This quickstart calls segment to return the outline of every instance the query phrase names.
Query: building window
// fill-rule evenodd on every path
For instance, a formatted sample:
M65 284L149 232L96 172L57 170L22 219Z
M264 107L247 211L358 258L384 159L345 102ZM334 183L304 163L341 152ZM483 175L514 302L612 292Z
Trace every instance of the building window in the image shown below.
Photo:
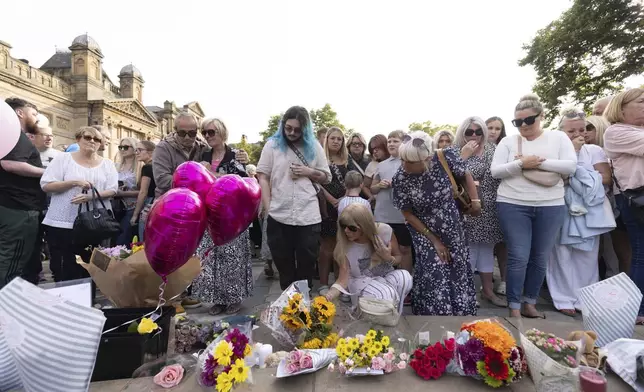
M78 58L75 62L74 69L74 74L78 75L82 75L85 74L85 63L83 59L82 58Z

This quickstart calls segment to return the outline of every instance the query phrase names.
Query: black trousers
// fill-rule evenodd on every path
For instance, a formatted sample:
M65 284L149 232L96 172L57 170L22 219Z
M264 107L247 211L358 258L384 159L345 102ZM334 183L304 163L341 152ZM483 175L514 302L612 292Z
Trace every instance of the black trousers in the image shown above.
M41 252L43 248L44 227L41 222L44 218L44 213L41 213L39 220L39 230L31 254L31 256L27 264L23 269L21 277L35 285L38 285L41 271L42 273L42 267Z
M81 266L76 263L76 255L79 255L85 263L89 263L91 258L91 251L84 247L74 245L73 240L72 229L59 228L48 226L46 228L46 234L51 256L50 265L55 277L55 281L65 281L85 278L89 277L89 273ZM97 244L87 244L90 245L99 245Z
M279 272L281 290L285 290L291 284L296 281L303 280L307 280L310 288L312 288L313 275L318 257L320 245L321 224L317 224L305 226L294 226L283 224L269 216L267 224L267 233L268 243L273 259L275 265Z
M40 215L40 211L31 211L15 210L0 206L0 289L10 282L14 278L21 275L30 261L38 233L39 219ZM36 252L40 255L40 248Z

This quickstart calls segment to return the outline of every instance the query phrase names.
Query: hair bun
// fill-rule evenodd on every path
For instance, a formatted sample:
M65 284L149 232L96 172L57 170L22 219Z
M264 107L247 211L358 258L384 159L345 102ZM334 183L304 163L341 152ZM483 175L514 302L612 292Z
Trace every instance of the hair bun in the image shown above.
M525 95L520 98L519 102L531 101L535 101L540 102L540 101L539 97L535 94L534 93L530 93Z

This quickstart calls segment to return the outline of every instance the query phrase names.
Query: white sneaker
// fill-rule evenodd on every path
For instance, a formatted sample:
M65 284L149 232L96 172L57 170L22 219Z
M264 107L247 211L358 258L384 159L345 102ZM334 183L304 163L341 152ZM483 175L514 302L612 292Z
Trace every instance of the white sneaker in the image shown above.
M500 282L497 286L495 290L494 289L495 293L502 295L506 295L506 282Z

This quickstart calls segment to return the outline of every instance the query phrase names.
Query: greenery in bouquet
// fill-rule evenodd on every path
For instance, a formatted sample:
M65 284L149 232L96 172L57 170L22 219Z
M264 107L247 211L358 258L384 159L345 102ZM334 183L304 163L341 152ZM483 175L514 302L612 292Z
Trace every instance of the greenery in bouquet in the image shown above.
M292 335L300 336L296 343L297 348L312 349L331 348L335 346L339 336L333 332L333 322L336 312L335 305L324 297L320 296L316 297L309 307L305 306L301 293L295 293L289 298L287 306L284 307L280 316L280 320L285 329Z
M366 368L368 373L372 370L381 371L385 373L390 373L398 369L402 370L407 367L408 353L396 353L394 349L390 345L390 337L385 335L383 331L369 330L366 335L357 335L352 338L343 338L338 340L336 348L336 352L338 356L337 364L333 364L329 365L329 370L334 371L337 365L337 370L342 374L352 374L356 368Z
M514 337L498 322L490 320L481 320L472 323L464 324L459 335L456 339L456 353L459 365L465 375L483 379L487 385L497 388L516 381L528 370L523 350L517 346Z
M203 386L210 387L215 387L218 392L230 392L234 386L244 383L249 379L250 367L245 365L244 359L252 354L252 349L249 343L249 338L237 329L233 329L217 344L212 352L208 354L204 366L200 375L200 381Z
M571 342L567 342L553 334L544 332L534 328L526 331L525 335L527 339L556 362L562 365L573 368L578 366L577 358L578 346Z
M454 359L455 347L456 343L454 338L446 339L442 342L437 342L433 345L421 345L416 348L411 357L409 365L415 372L419 376L426 380L440 378L445 372L448 366Z

